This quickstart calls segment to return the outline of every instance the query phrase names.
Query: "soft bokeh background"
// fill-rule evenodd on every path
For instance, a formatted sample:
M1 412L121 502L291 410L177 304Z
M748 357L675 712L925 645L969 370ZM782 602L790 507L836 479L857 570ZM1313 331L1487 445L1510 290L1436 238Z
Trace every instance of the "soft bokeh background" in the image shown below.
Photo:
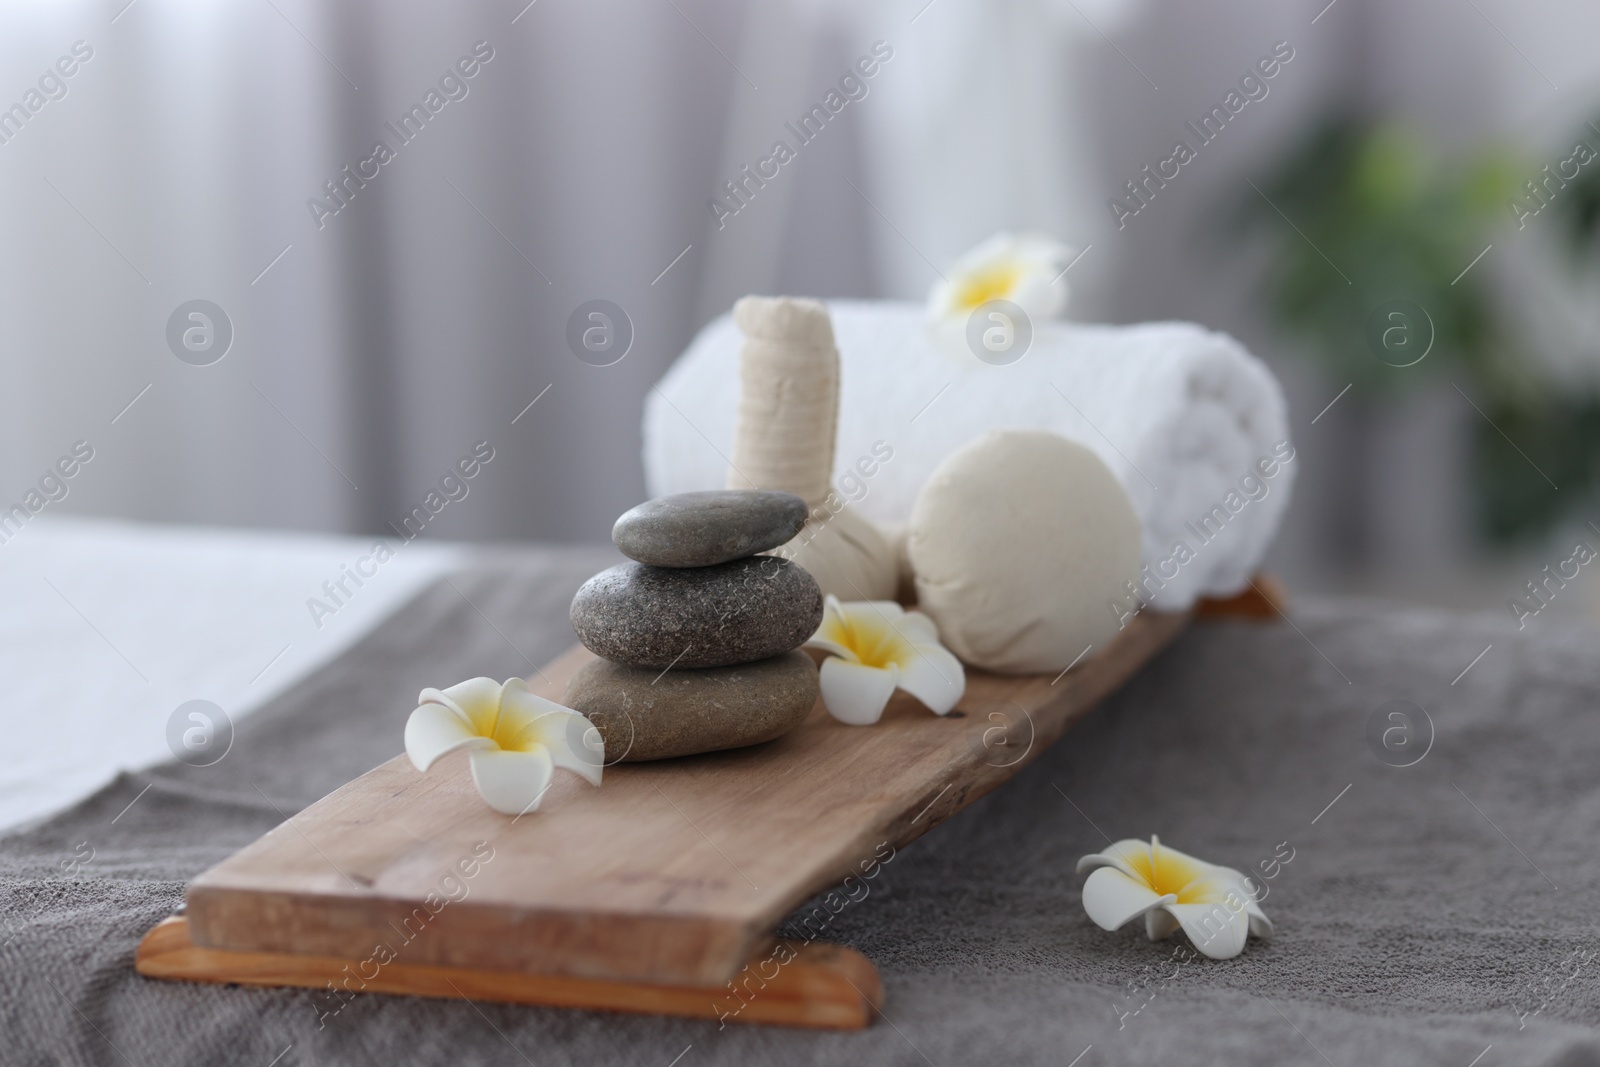
M1088 250L1072 271L1074 317L1113 322L1185 317L1236 334L1283 377L1303 465L1294 509L1270 564L1294 586L1497 608L1581 536L1600 546L1589 482L1595 454L1596 275L1586 251L1600 184L1596 162L1520 230L1509 198L1570 154L1600 109L1600 8L1567 0L1311 0L918 0L870 5L800 0L493 0L430 4L365 0L106 1L8 4L0 13L0 107L11 106L81 40L94 54L0 151L0 501L18 499L75 440L90 440L96 455L52 510L210 524L375 533L406 513L477 440L492 442L497 459L426 536L471 539L604 540L613 516L643 496L639 424L644 395L701 325L747 291L922 299L939 266L1000 228L1040 229ZM720 231L705 202L880 39L895 51L869 90ZM1120 231L1105 203L1282 40L1295 56L1215 142ZM481 40L494 58L322 229L306 205ZM1385 368L1363 338L1370 314L1390 297L1416 299L1437 316L1438 346L1417 368ZM564 342L568 314L594 297L621 304L637 331L627 358L604 369L578 361ZM165 344L167 316L196 297L223 307L237 335L226 358L205 368L179 362ZM1600 579L1575 582L1555 604L1563 612L1600 606Z

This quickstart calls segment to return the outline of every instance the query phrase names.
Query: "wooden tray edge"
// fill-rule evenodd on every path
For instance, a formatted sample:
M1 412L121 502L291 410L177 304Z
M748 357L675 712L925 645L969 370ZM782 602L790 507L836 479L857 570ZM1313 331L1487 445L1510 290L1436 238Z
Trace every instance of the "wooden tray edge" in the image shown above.
M873 963L856 950L835 944L783 942L751 960L737 983L707 987L670 986L396 962L375 966L373 976L358 973L361 963L336 957L218 950L196 946L190 939L187 919L178 915L161 921L142 938L136 953L135 970L146 978L270 987L297 987L324 991L326 1004L316 1008L323 1026L357 993L378 993L673 1016L822 1029L851 1030L867 1027L882 1007L882 982Z
M1238 619L1270 620L1287 614L1290 600L1287 585L1271 573L1261 572L1251 579L1245 589L1231 597L1221 598L1203 598L1196 603L1194 615L1197 619L1206 620L1223 618Z

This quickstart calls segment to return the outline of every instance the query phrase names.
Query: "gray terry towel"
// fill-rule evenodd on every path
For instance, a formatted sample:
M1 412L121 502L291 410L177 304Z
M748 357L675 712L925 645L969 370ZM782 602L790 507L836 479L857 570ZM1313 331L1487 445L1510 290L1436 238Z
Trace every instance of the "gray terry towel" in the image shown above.
M527 551L497 555L430 588L353 649L242 722L230 755L210 769L172 764L122 778L75 808L0 842L0 1063L177 1065L448 1064L709 1064L1054 1064L1405 1065L1600 1064L1600 935L1594 924L1600 746L1593 630L1512 632L1504 621L1324 600L1301 605L1295 624L1198 624L1087 721L1008 784L886 862L864 898L836 915L824 936L857 947L879 964L887 990L886 1017L862 1033L832 1033L491 1004L362 995L329 1017L315 993L152 982L131 971L138 937L179 905L186 880L337 786L398 752L417 690L470 676L527 674L571 643L565 608L578 583L614 558L598 550ZM1278 934L1230 961L1187 960L1182 936L1152 945L1136 927L1104 933L1083 915L1074 860L1116 838L1156 834L1177 848L1240 869L1274 869L1265 905ZM1390 767L1367 741L1368 718L1389 699L1409 699L1430 713L1437 735L1418 764ZM1449 683L1491 641L1494 647L1456 685Z

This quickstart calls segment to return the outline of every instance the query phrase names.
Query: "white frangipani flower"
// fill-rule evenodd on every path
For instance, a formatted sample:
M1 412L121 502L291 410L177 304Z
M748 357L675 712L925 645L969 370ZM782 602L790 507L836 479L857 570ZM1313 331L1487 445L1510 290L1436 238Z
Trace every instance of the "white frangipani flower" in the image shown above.
M953 345L952 351L966 353L966 330L971 314L989 301L1004 300L1016 305L1031 319L1041 321L1057 317L1065 310L1069 286L1062 275L1075 253L1069 246L1036 234L1015 235L1003 232L995 235L962 255L944 278L933 284L928 301L929 322L941 344Z
M536 809L558 766L573 771L598 787L603 774L603 740L583 715L530 692L522 678L511 678L502 684L480 676L442 690L426 688L418 695L419 706L409 717L404 734L406 753L419 772L426 772L440 757L459 749L468 749L473 779L483 799L496 811L517 816Z
M893 601L862 601L843 604L831 594L826 597L823 621L806 646L830 652L820 667L820 688L825 707L839 721L854 725L868 725L878 722L896 687L911 694L940 716L952 710L965 691L965 673L959 660L938 643L937 627L925 614L906 610Z
M1077 872L1092 871L1084 885L1081 898L1089 918L1105 930L1115 930L1134 919L1144 917L1147 936L1153 941L1168 937L1181 927L1199 952L1216 959L1233 958L1243 950L1248 934L1270 939L1273 927L1260 907L1246 877L1238 871L1208 863L1161 844L1154 834L1148 843L1137 839L1120 840L1101 853L1084 856L1078 861Z

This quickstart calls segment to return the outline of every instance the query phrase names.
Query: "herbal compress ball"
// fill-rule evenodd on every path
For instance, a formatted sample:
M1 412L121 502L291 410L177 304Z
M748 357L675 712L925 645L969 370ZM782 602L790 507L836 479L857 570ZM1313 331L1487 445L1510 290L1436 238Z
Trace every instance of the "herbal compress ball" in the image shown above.
M908 547L921 609L936 621L944 644L969 664L1001 673L1059 672L1074 662L1087 647L1102 648L1121 628L1116 605L1128 602L1127 583L1138 580L1141 556L1139 522L1121 485L1095 453L1058 435L1041 431L1001 430L986 434L945 458L917 497L910 520Z

